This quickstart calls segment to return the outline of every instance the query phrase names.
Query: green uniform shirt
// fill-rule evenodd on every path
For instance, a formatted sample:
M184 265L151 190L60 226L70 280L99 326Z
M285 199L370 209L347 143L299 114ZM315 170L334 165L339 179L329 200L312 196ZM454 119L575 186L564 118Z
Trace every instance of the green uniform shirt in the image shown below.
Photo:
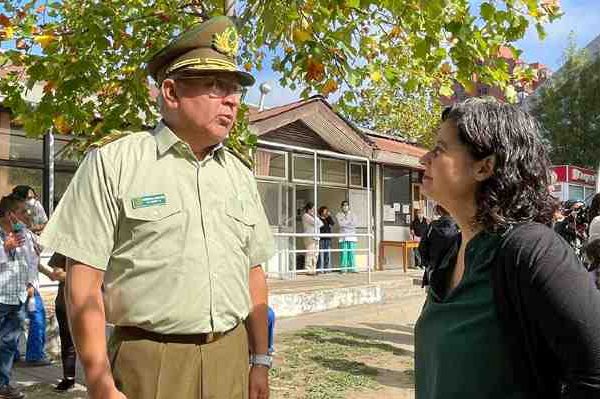
M465 271L461 282L448 295L444 295L445 288L433 281L420 317L415 327L415 365L416 399L445 399L449 398L472 399L524 399L529 397L515 379L508 341L502 332L494 301L491 277L492 260L502 240L500 235L484 233L477 234L467 246L465 258ZM448 254L442 263L438 282L446 281L456 259L452 254Z
M80 166L40 239L43 245L80 262L105 271L105 303L108 322L123 326L135 326L151 331L170 334L184 334L227 331L246 318L250 309L248 276L250 268L268 260L274 253L273 239L260 199L253 174L240 160L223 148L217 149L202 161L198 161L187 144L183 142L162 122L153 132L134 133L90 152Z

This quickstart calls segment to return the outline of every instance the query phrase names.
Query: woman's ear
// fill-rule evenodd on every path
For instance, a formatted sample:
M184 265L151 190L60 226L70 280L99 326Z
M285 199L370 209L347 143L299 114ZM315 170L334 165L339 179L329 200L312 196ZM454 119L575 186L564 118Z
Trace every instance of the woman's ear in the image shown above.
M474 167L475 165L475 180L479 182L485 181L494 174L496 161L496 155L490 155L480 160L475 162Z

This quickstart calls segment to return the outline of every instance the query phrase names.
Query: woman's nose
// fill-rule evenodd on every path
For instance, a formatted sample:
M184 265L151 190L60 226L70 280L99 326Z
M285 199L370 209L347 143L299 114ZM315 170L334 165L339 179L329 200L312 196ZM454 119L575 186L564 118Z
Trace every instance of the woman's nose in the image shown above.
M420 164L425 166L426 165L430 162L432 153L433 152L429 151L420 158L419 161Z

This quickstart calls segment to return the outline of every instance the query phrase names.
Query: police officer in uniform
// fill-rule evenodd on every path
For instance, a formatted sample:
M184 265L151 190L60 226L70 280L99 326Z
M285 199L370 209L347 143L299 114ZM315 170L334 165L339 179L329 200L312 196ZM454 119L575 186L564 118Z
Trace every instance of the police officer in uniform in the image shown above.
M267 290L265 276L260 265L274 254L274 244L252 172L221 144L234 124L243 87L254 84L254 77L236 68L237 31L228 17L215 17L186 31L149 61L148 71L160 87L159 101L162 120L154 130L128 134L91 150L79 168L61 202L41 237L42 244L69 257L66 293L70 323L78 354L84 367L89 394L92 399L268 398L268 375ZM107 346L105 338L105 320L116 326ZM104 302L101 289L104 283Z

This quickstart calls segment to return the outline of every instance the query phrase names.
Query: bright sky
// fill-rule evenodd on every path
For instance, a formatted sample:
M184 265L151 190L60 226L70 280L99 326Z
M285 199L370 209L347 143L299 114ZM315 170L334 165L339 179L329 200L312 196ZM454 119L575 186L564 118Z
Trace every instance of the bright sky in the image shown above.
M600 35L600 0L561 0L561 7L565 14L561 19L546 27L547 36L543 42L538 37L535 28L531 27L526 35L521 41L517 42L517 46L523 50L522 58L527 62L540 62L550 67L551 70L556 71L562 63L561 59L563 52L567 45L569 33L573 30L578 47L584 47L597 36ZM280 87L278 83L279 75L273 72L265 63L264 69L256 74L257 83L249 92L247 98L248 102L258 104L260 93L258 87L260 83L267 82L274 90L265 98L265 106L270 107L284 104L298 100L301 89L294 92L288 89ZM471 0L471 4L479 4L482 0Z

